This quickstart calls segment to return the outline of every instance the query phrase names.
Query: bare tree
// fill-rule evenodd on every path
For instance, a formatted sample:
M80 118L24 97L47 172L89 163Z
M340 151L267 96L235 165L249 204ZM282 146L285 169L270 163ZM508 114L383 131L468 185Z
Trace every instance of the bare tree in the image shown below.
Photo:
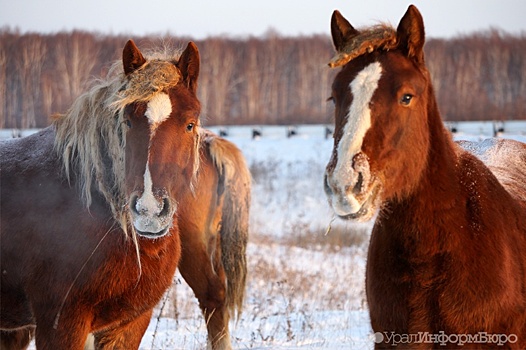
M197 41L202 57L202 68L198 90L207 124L263 124L324 123L329 120L331 109L325 101L330 94L330 84L337 71L329 69L326 64L333 53L329 36L283 37L270 29L262 38L235 39L215 37ZM25 34L5 29L0 31L0 127L41 127L49 124L49 114L65 111L76 97L82 93L91 77L105 75L112 61L119 59L123 44L129 38L118 36L105 36L82 32L61 33L50 35ZM526 34L510 35L497 29L449 39L429 39L426 45L426 59L442 114L448 120L521 119L526 119ZM143 46L158 47L159 38L139 37L135 39ZM191 39L167 37L160 40L184 43Z
M237 82L235 77L236 59L234 49L228 40L217 38L210 38L204 42L203 48L201 48L202 60L202 69L200 85L200 97L201 101L205 106L205 115L213 119L215 123L222 124L226 123L228 119L229 96Z
M41 99L41 81L42 69L46 52L46 47L43 43L39 35L34 34L24 36L21 41L19 54L16 60L16 64L20 80L21 92L21 107L22 111L21 128L33 128L37 126L36 122L38 109Z
M0 128L6 127L6 101L8 97L7 92L7 54L6 49L4 45L0 45Z
M81 32L74 32L69 35L65 33L59 33L56 38L56 45L54 49L54 57L56 68L56 88L60 94L55 95L60 99L59 109L62 110L66 109L76 97L80 95L89 79L91 75L92 70L95 65L98 49L93 36L87 33Z

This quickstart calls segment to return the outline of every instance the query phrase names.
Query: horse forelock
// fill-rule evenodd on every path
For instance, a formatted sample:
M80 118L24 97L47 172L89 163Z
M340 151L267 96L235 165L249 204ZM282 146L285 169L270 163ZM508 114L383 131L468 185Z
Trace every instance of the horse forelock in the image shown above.
M394 49L398 45L397 34L396 30L391 26L384 24L379 24L379 25L359 30L357 34L349 39L344 48L338 51L334 57L330 60L328 65L332 68L342 66L354 59L367 53L370 53L376 50L389 50Z
M81 196L87 208L91 207L93 190L98 190L109 205L114 217L126 234L130 219L126 209L128 200L125 189L125 152L127 127L125 121L124 110L127 105L136 102L147 102L160 93L177 85L181 77L180 71L174 64L177 60L178 56L156 55L136 71L126 76L123 70L121 61L114 62L106 79L97 81L91 89L76 99L68 111L53 121L56 134L54 147L62 161L66 177L70 182L74 179L81 192Z
M122 110L129 104L135 102L146 102L150 100L159 93L175 86L179 83L181 76L179 69L175 66L173 62L159 59L155 59L148 62L141 68L125 77L122 85L115 95L115 99L109 106L118 110Z

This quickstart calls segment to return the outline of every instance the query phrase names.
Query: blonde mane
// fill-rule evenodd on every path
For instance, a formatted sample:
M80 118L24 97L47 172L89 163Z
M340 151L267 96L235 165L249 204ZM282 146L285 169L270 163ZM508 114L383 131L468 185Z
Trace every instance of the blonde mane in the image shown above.
M114 217L126 234L129 221L127 210L128 200L125 189L125 147L127 128L123 109L132 102L147 102L157 94L176 85L180 81L181 75L179 70L174 64L179 56L158 55L150 57L143 66L126 76L121 61L114 63L105 80L99 82L87 92L76 99L67 113L58 117L53 123L56 134L54 147L62 162L67 179L71 182L72 173L76 173L75 180L81 191L82 199L89 209L92 202L92 190L98 190L109 204Z

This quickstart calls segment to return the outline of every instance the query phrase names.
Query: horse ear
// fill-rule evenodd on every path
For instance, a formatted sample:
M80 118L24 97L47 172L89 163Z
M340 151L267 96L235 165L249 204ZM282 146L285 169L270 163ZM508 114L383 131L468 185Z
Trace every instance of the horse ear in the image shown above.
M136 70L142 66L146 61L146 60L131 38L126 44L123 50L123 64L125 75L128 75Z
M187 85L191 91L195 94L197 90L197 80L199 75L200 63L200 59L199 52L197 47L194 42L189 42L186 48L180 57L179 61L177 65L181 72L183 77L183 80Z
M425 35L423 19L419 11L414 5L410 5L400 22L397 29L397 37L399 45L408 57L414 59L419 63L424 63L424 55L423 48L425 41Z
M335 48L337 52L341 52L345 46L349 39L358 34L358 32L342 15L338 10L335 10L332 15L331 20L331 31L333 43Z

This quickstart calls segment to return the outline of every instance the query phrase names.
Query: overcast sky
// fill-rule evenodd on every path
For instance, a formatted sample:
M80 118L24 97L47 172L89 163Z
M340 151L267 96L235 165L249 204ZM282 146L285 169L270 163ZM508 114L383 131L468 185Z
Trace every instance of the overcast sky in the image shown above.
M196 39L225 34L235 37L261 36L270 28L283 35L329 34L330 17L334 9L339 9L354 26L370 25L379 21L387 21L396 26L410 3L415 4L423 14L427 36L432 37L447 37L495 27L513 33L526 33L526 0L416 0L412 1L392 0L268 0L261 1L241 0L216 0L212 1L196 0L141 0L0 0L0 27L19 28L22 32L33 31L45 33L76 29L101 32L107 34L126 34L130 35L163 34L185 35Z

